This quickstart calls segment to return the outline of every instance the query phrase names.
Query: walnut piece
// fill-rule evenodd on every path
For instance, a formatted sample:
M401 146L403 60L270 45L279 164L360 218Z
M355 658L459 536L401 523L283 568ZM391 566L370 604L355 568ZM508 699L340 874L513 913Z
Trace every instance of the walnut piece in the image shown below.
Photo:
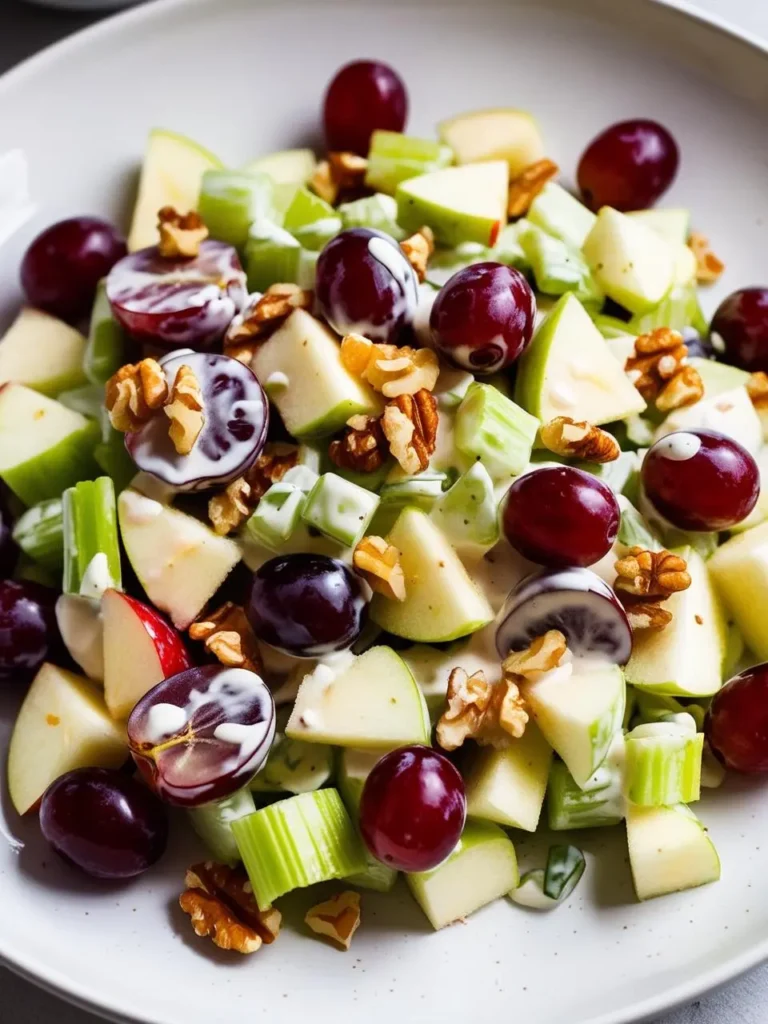
M568 417L559 416L540 427L540 438L546 448L558 455L578 458L582 460L597 463L605 463L617 460L621 452L620 446L611 434L585 421L577 422Z
M699 400L704 394L704 386L698 371L687 363L687 348L680 333L666 327L661 327L636 338L634 353L626 360L625 370L646 402L655 402L658 409L666 412L692 404Z
M501 665L505 675L520 678L524 680L534 680L543 673L550 671L559 665L567 650L566 637L559 630L549 630L544 634L534 639L527 649L508 654Z
M651 630L656 631L661 631L672 621L673 615L669 610L663 607L660 601L627 600L623 602L630 626L633 631Z
M685 590L692 584L685 559L666 550L653 552L634 545L626 555L615 563L616 576L615 589L637 597L666 599L674 593Z
M702 284L709 284L717 281L725 269L725 264L713 251L706 236L698 232L692 232L688 240L688 244L696 259L696 281Z
M524 216L528 211L533 201L548 182L558 175L560 167L551 160L545 158L537 161L527 167L514 179L510 182L508 204L508 217L517 218Z
M249 364L255 352L263 341L279 327L296 308L311 310L314 302L314 292L303 289L292 283L277 283L268 287L264 294L255 298L239 316L235 317L225 336L224 343L224 353Z
M151 358L146 358L135 364L125 364L105 384L105 404L112 426L117 430L124 433L135 432L153 416L155 412L164 406L167 400L169 391L166 378L162 368L158 362Z
M746 384L747 391L754 407L759 410L768 408L768 375L763 371L758 371L751 374Z
M352 939L361 922L361 899L358 893L351 891L344 891L310 909L305 916L305 923L316 933L328 937L345 950L349 950Z
M298 448L292 448L284 450L285 446L268 445L243 477L238 478L209 500L208 509L208 516L217 534L225 535L235 530L247 519L271 484L282 479L286 472L298 463Z
M336 204L342 192L357 189L364 184L368 163L367 159L351 152L336 151L328 153L327 159L318 164L308 183L310 189L323 200L332 206Z
M333 177L329 160L323 160L318 163L314 171L307 184L310 189L323 200L333 206L336 202L340 193L340 189Z
M428 467L430 456L435 452L438 422L437 402L433 395L425 388L412 395L401 395L387 404L381 421L384 434L387 439L392 454L405 472L412 475L424 470Z
M387 441L384 435L380 419L360 414L350 418L344 436L331 442L329 448L329 456L336 466L358 472L373 472L381 467L387 455Z
M245 954L255 952L264 944L270 944L278 937L282 918L280 912L274 908L263 911L259 910L248 877L242 868L232 868L208 861L191 867L186 871L185 884L186 888L179 898L181 909L190 916L194 932L201 937L211 936L213 942L220 948Z
M515 739L522 737L528 720L528 715L516 680L510 676L505 676L497 683L488 683L482 670L469 675L458 666L451 671L446 698L447 706L437 724L436 734L439 745L448 751L458 749L468 737L483 746L492 746L496 749L507 749Z
M198 256L202 242L208 237L209 233L207 228L199 214L194 211L181 215L171 206L165 206L158 212L158 229L160 237L158 249L161 256L170 259L191 259Z
M353 556L353 565L360 575L366 580L373 590L392 600L404 601L406 596L405 580L398 549L380 537L372 535L363 538L355 548Z
M435 352L427 348L415 349L407 346L399 347L387 344L376 344L359 334L349 334L344 337L341 346L341 361L345 368L354 375L368 382L374 389L388 398L395 398L404 394L412 395L421 390L433 391L439 375L439 362Z
M231 602L227 602L215 611L199 619L190 626L188 631L191 640L202 641L207 649L225 666L241 668L260 674L263 666L256 638L246 616L243 608Z
M165 415L170 419L169 435L178 454L187 456L191 452L203 428L205 419L202 390L194 372L189 365L183 364L178 370L167 403L164 408Z
M401 248L417 276L419 282L423 282L426 276L427 264L435 249L434 234L428 226L422 226L416 233L400 243Z

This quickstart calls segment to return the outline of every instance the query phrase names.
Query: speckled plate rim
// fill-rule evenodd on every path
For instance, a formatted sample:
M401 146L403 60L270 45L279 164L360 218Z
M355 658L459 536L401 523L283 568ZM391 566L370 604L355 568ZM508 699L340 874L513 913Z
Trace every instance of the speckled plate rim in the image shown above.
M48 47L0 76L0 101L13 90L61 57L75 57L77 53L112 35L118 35L123 27L134 26L144 21L148 24L175 9L190 8L217 3L223 0L152 0L127 11L119 12ZM590 1018L582 1024L628 1024L648 1019L687 1003L724 985L768 959L768 933L764 938L746 951L730 956L716 967L704 970L692 980L672 985L653 995L635 1002L617 1015L613 1012ZM47 965L8 947L0 929L0 963L36 986L86 1011L123 1024L156 1024L150 1017L126 1015L121 1009L96 1000L86 987ZM635 8L660 7L751 48L768 63L768 42L751 32L740 29L718 15L698 10L685 0L631 0Z

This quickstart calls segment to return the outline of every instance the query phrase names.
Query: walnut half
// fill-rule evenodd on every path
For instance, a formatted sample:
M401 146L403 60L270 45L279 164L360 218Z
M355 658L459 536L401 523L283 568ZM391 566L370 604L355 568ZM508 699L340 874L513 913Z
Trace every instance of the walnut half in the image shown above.
M371 535L363 538L356 547L353 556L353 564L358 573L366 580L373 590L392 600L404 601L406 597L405 579L400 560L400 552L381 537Z
M469 675L459 667L455 667L450 674L446 699L447 707L438 722L436 733L439 745L449 751L457 749L470 737L480 745L503 749L509 747L514 739L523 735L529 718L516 681L510 676L506 676L496 683L488 683L482 670Z
M383 431L389 443L390 451L405 472L413 475L428 468L430 456L435 452L438 422L437 402L433 395L424 388L412 395L402 395L387 404L381 422Z
M191 639L203 642L206 648L225 666L242 668L259 674L262 670L262 663L257 641L243 608L231 602L227 602L221 607L199 619L190 626L188 631Z
M560 416L544 424L540 429L540 438L545 447L556 454L567 457L572 457L595 463L606 463L616 460L621 453L620 446L612 435L606 431L585 421L577 422L568 417Z
M275 907L262 912L258 907L248 878L243 868L234 868L209 861L191 866L186 873L185 888L179 899L180 908L190 916L194 932L201 937L210 936L215 945L224 950L231 950L244 954L255 952L264 944L270 944L279 936L282 915Z
M105 404L112 426L120 432L129 433L137 431L160 409L164 406L168 398L169 389L163 369L157 361L147 357L136 364L127 364L119 368L105 385Z
M199 255L201 245L208 237L209 231L199 214L195 211L180 215L172 206L165 206L158 212L158 229L160 237L158 249L161 256L170 259L192 259Z
M638 546L633 546L626 555L615 563L616 576L615 589L623 591L635 597L666 599L674 593L685 590L692 584L685 559L666 550L650 551Z
M169 435L178 454L183 455L190 454L203 428L205 421L203 398L201 386L192 368L184 363L178 370L167 403L164 408L165 415L170 419Z
M315 933L328 937L345 950L349 950L352 939L361 922L361 902L360 895L353 891L344 891L310 909L305 916L305 922Z

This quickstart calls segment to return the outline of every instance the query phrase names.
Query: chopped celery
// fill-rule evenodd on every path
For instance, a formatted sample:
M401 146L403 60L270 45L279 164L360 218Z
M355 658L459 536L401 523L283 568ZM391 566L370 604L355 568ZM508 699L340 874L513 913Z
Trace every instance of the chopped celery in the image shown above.
M520 233L519 242L532 268L537 289L546 294L558 296L572 291L583 305L602 306L604 295L592 276L588 266L580 252L532 225L529 229Z
M61 392L57 395L57 400L66 407L85 416L95 419L99 419L104 403L104 390L103 386L88 384L81 387Z
M250 784L250 791L258 793L287 793L295 795L320 789L328 782L334 773L334 751L331 746L318 743L309 743L285 736L285 727L290 716L290 706L285 706L278 711L275 737L266 762Z
M301 512L302 519L309 525L314 527L327 537L345 546L354 547L364 534L379 504L378 496L334 473L325 473L320 477L310 493Z
M340 205L337 209L342 221L343 229L360 227L369 228L382 231L399 241L405 238L405 233L397 223L397 204L392 196L380 193Z
M542 888L545 895L554 900L561 901L569 896L583 875L586 865L585 859L581 850L571 845L555 845L550 848L547 861Z
M272 484L261 498L254 512L247 521L246 528L251 539L270 550L279 552L294 533L301 520L301 514L306 501L306 495L300 488L289 482L283 480Z
M430 511L450 482L447 473L431 470L427 470L414 476L386 483L381 487L380 500L382 505L394 509L399 510L408 505L412 505L426 512Z
M381 752L375 752L346 748L339 753L338 787L351 818L357 826L359 818L359 805L365 780L381 756ZM391 891L397 878L397 871L381 862L366 850L367 861L365 870L348 878L349 883L357 886L383 892Z
M273 211L272 204L273 181L267 174L258 171L248 172L243 171L209 170L203 174L198 202L198 211L209 230L212 238L228 243L238 248L243 247L248 239L250 227L255 220L270 217Z
M265 219L254 221L251 227L245 248L245 264L249 291L262 293L271 285L277 283L298 283L302 250L300 244L289 232Z
M449 147L435 141L412 137L394 131L377 130L372 135L368 158L368 166L366 176L366 185L370 188L394 196L398 184L403 181L450 165L453 161L453 153Z
M691 715L698 730L702 730L706 712L705 707L694 701L689 701L684 704L673 696L653 693L638 688L634 690L636 701L636 720L638 724L655 723L663 721L674 715L685 713Z
M62 502L56 498L38 504L25 511L16 522L13 532L13 540L30 559L53 572L60 572L64 562Z
M494 245L488 254L489 258L521 270L527 269L530 265L528 257L520 241L521 232L530 227L530 223L524 220L506 226L502 229Z
M595 224L596 215L557 183L548 182L535 198L527 214L529 220L541 229L570 246L580 250L587 236Z
M246 788L238 791L226 798L189 809L188 814L193 828L205 844L213 858L217 861L232 866L240 861L240 855L232 830L232 822L256 811L256 807L250 791Z
M123 330L114 318L106 292L106 279L99 282L91 316L89 333L84 358L84 371L90 382L95 385L102 385L126 362L125 355L126 339Z
M450 489L441 494L431 512L432 517L454 547L477 547L490 548L498 541L500 534L498 507L493 481L482 463L477 462L453 484Z
M686 327L692 327L702 334L708 333L708 323L702 311L695 286L675 287L657 306L645 313L634 315L627 326L629 333L640 335L651 331L659 327L668 327L680 331Z
M692 802L700 799L700 781L704 734L695 731L695 722L689 715L685 715L691 726L680 724L681 719L639 725L626 735L626 789L629 800L637 806L656 807Z
M468 390L456 414L455 433L456 448L467 456L481 462L495 480L520 473L529 462L540 421L500 393L495 387L475 382Z
M544 892L544 880L545 874L544 869L539 868L528 872L522 876L519 886L509 892L508 897L515 903L528 909L541 910L550 910L558 906L559 901L548 896Z
M101 425L102 439L96 446L94 450L94 460L102 471L113 480L115 491L119 493L129 486L130 482L137 472L137 468L127 451L125 445L125 435L114 428L111 424L106 409L101 410Z
M65 491L63 497L64 574L63 589L65 593L98 599L106 588L121 588L121 570L114 483L109 477L100 477L93 481L82 481Z
M639 546L647 550L656 551L661 550L661 545L654 536L646 521L637 509L628 501L625 499L621 501L621 519L617 540L627 547Z
M325 201L304 187L299 187L285 214L282 226L293 235L301 245L310 250L319 250L341 230L342 223L337 211Z
M270 805L232 823L232 829L258 904L261 910L269 908L275 899L289 891L332 879L348 876L365 871L366 859L363 844L336 789L328 788L299 795Z
M623 779L624 739L623 734L618 732L604 761L582 787L577 785L563 761L555 761L552 766L548 785L547 802L549 828L554 831L609 826L619 823L624 817Z

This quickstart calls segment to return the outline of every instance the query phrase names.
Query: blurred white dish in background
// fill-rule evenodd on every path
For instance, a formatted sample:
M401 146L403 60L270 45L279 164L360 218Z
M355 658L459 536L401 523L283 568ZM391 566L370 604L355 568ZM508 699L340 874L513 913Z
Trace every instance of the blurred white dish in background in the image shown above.
M0 247L35 214L35 207L31 200L28 182L28 167L26 157L19 148L0 155Z
M40 6L44 6L70 10L87 11L112 10L124 7L141 2L143 0L27 0L27 2Z

